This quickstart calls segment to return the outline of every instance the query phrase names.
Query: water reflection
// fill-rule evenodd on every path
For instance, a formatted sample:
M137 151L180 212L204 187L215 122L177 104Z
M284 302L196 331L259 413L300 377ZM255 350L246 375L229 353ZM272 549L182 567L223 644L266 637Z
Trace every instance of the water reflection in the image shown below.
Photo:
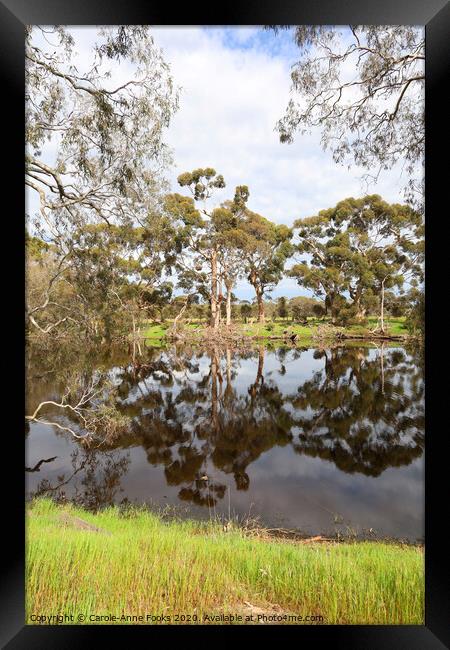
M38 484L33 496L50 495L58 502L65 502L68 498L65 488L70 485L70 501L91 510L96 510L103 506L114 503L118 494L124 491L121 487L121 478L127 472L129 464L129 457L112 452L102 453L95 449L76 449L71 452L71 471L57 476L54 482L44 477ZM81 481L77 482L72 480L81 473Z
M133 475L133 464L123 450L143 449L149 466L163 468L164 479L157 492L176 486L178 500L209 508L224 500L230 475L237 491L244 492L251 488L252 472L261 457L276 458L275 449L285 448L291 458L311 457L330 463L341 472L378 478L390 468L406 467L421 456L424 448L424 388L422 358L416 351L382 346L377 347L339 347L316 350L289 348L269 350L263 346L243 352L214 348L205 353L191 348L149 349L138 363L130 364L126 355L112 359L103 369L115 386L115 404L120 414L129 418L129 427L90 450L70 439L72 474L66 469L64 476L42 479L34 492L64 493L73 478L81 478L70 497L91 508L118 500L121 480L128 471ZM58 393L59 382L54 378L38 385L33 395L35 382L30 382L30 404ZM29 448L33 458L30 468L45 455L33 438ZM50 472L45 459L39 468L40 472ZM93 370L84 369L87 378Z
M361 472L370 476L378 476L387 468L410 464L412 460L421 456L424 445L424 384L417 367L411 364L403 351L381 349L372 361L367 358L367 351L345 349L315 352L315 357L325 361L324 368L298 388L298 394L291 402L297 410L304 411L306 415L297 417L298 436L294 446L295 451L333 461L339 469L347 472Z

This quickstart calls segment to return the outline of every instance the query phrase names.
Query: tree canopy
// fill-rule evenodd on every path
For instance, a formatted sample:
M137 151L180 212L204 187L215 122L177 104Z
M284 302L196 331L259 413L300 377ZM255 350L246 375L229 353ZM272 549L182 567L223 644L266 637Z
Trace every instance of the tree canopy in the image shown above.
M375 300L381 299L381 321L383 320L384 290L396 286L400 288L408 279L413 285L423 280L424 228L422 216L408 205L388 204L378 195L369 195L358 199L350 198L340 202L333 208L320 211L318 215L295 221L295 227L298 231L297 252L308 256L291 268L290 275L297 278L300 284L309 288L317 295L325 298L325 305L334 320L346 314L344 293L351 299L352 315L362 319Z
M76 43L72 34L62 26L26 28L26 185L38 197L39 213L28 219L36 236L52 245L56 273L49 278L40 305L34 305L31 326L39 328L39 317L47 306L51 294L72 273L71 281L79 282L81 269L90 267L91 277L95 259L91 246L94 235L104 248L106 236L117 240L117 232L104 226L128 229L127 236L131 236L131 227L136 226L153 229L154 222L148 217L158 213L162 187L161 171L170 159L169 152L163 141L163 133L178 105L178 95L171 78L169 69L146 26L122 26L101 29L91 51L91 58L85 69L79 70L74 63ZM110 65L118 66L125 62L133 63L134 75L115 86L110 83ZM46 155L43 163L43 151L50 143L54 152L53 156ZM72 261L77 258L77 272L73 274ZM66 314L56 320L67 322ZM94 233L91 227L102 228ZM100 276L105 272L97 266Z
M314 127L320 127L322 146L330 149L336 163L355 164L367 170L366 181L371 182L377 179L381 171L390 169L398 162L402 163L408 179L405 186L405 198L419 209L423 209L423 170L425 137L424 122L425 39L423 28L404 25L387 26L350 25L346 28L335 26L302 25L294 28L294 39L299 49L300 58L293 67L291 75L291 96L284 116L276 123L281 142L292 142L297 132L304 133Z
M265 294L276 286L282 277L286 260L292 255L294 249L290 241L293 234L290 228L283 224L275 224L264 217L246 209L238 226L237 242L238 248L241 254L247 279L254 288L257 300L259 321L264 322L265 318L263 298Z

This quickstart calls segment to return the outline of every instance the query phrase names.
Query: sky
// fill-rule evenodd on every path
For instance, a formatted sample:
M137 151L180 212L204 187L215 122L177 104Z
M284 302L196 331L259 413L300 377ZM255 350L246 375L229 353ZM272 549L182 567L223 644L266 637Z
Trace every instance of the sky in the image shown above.
M226 188L217 192L217 203L233 197L235 185L248 185L250 192L248 207L273 221L291 226L296 219L316 214L319 210L331 207L346 197L363 195L365 191L361 181L363 170L353 167L349 169L334 163L330 152L323 151L318 130L308 135L297 135L293 144L281 144L274 126L284 113L289 98L291 66L298 60L298 51L289 32L274 33L258 27L156 27L151 29L156 44L162 48L165 61L169 64L175 85L180 86L180 106L165 134L165 142L173 149L174 166L166 173L173 191L182 191L175 180L179 174L200 167L212 167L225 178ZM381 194L388 202L402 202L400 170L393 169L368 190ZM69 28L76 38L79 60L87 59L96 34L96 27ZM312 295L299 286L294 279L284 278L270 296L274 298L281 296ZM240 299L253 299L254 291L246 281L240 281L234 292ZM38 207L30 196L28 210ZM50 146L42 159L52 154Z

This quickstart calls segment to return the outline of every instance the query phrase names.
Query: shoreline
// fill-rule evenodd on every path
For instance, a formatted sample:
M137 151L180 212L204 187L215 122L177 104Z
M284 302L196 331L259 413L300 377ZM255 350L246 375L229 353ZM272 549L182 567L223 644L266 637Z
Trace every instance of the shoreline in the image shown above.
M410 344L418 343L417 337L408 333L401 318L387 320L387 330L383 333L377 332L361 326L335 327L326 322L314 321L307 325L274 321L268 321L262 324L257 323L247 324L233 324L229 327L224 326L216 331L211 330L204 322L184 323L174 330L170 322L165 323L153 322L141 329L141 338L146 345L168 343L183 344L202 343L207 345L219 343L237 346L249 343L280 342L291 346L331 344L347 341L359 341L363 343L372 342Z

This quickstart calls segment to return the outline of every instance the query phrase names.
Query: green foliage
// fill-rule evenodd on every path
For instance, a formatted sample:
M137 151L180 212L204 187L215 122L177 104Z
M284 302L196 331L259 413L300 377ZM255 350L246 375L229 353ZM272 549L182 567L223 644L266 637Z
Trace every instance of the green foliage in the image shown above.
M396 287L402 287L405 281L421 281L423 277L424 226L422 217L409 206L385 203L379 195L369 195L359 199L349 198L340 202L333 208L320 211L318 215L299 220L294 224L298 231L297 251L307 256L305 260L293 266L289 274L297 279L300 284L312 290L314 294L325 298L325 307L335 321L339 319L347 324L353 317L363 319L369 310L373 309L384 290ZM346 308L345 294L349 294L351 310ZM344 308L345 314L338 315L340 308Z
M406 325L408 329L414 334L424 338L425 334L425 295L424 291L415 290L412 295L412 304L407 316Z
M196 209L194 199L177 193L165 195L164 203L164 207L167 213L171 216L173 220L180 220L186 227L185 231L181 230L181 235L195 228L200 228L204 226L204 221L201 217L200 212ZM176 234L179 236L180 232Z
M107 338L115 333L127 333L140 308L140 291L151 293L160 282L163 273L173 268L175 235L169 220L162 215L161 203L162 185L161 172L171 159L161 137L178 105L178 94L165 63L150 34L148 26L120 26L100 28L87 61L78 70L72 65L77 46L75 38L63 26L45 27L34 26L26 29L26 185L29 192L36 192L40 209L28 219L34 238L28 238L27 251L30 258L51 261L52 273L42 274L31 264L28 270L28 331L40 336L70 331L70 336ZM112 62L131 64L131 75L115 88L106 82L110 76L109 66ZM42 147L50 141L55 147L54 162L43 162ZM39 243L37 238L48 241L48 250Z
M178 182L180 186L187 186L191 191L196 201L197 200L204 200L210 197L214 189L220 189L225 187L225 182L222 175L217 175L215 170L212 168L201 168L193 170L192 172L186 172L178 176Z
M252 306L248 303L243 302L240 306L240 312L243 319L246 324L248 318L251 317L252 313Z
M336 315L334 319L334 323L339 326L347 327L358 323L362 325L368 321L364 318L365 319L358 318L358 313L356 304L348 304L346 300L343 297L339 296L337 300L335 305L336 311Z
M312 306L313 315L319 318L322 318L325 314L326 313L324 305L320 304L321 303L317 303Z
M256 213L246 210L239 222L238 226L237 247L243 259L248 280L254 287L259 307L259 313L260 319L264 317L263 298L265 292L276 286L282 276L286 260L292 255L294 248L290 242L293 233L286 225L278 225Z
M308 317L319 316L324 316L324 308L316 299L303 296L299 296L295 298L292 298L289 302L289 307L292 313L293 321L302 323L306 323Z
M287 299L284 297L280 297L277 302L277 313L280 318L285 319L288 317L289 313Z
M27 229L25 232L25 238L26 254L30 260L34 260L38 262L43 262L46 253L50 250L50 245L38 237L30 236Z
M236 214L242 212L245 208L250 195L248 186L244 185L236 187L233 203L231 207L232 212Z

